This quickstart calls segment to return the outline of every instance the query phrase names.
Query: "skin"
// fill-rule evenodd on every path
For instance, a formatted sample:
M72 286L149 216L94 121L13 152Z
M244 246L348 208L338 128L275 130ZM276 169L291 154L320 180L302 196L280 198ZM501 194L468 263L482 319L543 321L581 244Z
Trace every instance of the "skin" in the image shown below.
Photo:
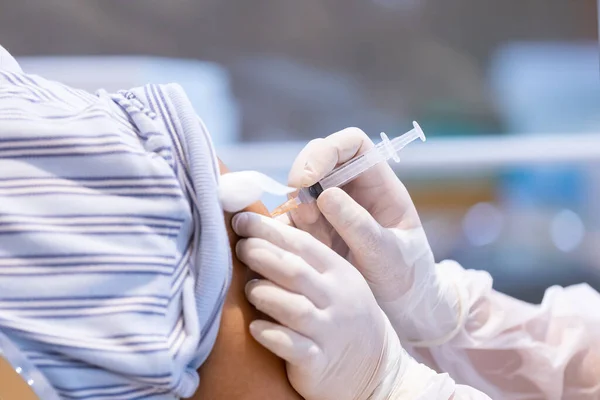
M37 400L37 396L24 380L19 376L15 370L4 358L0 356L0 399L5 400L15 399L26 400Z
M199 400L261 400L265 399L298 400L302 398L291 386L288 380L284 362L257 343L249 333L249 322L262 316L257 310L247 302L244 289L247 281L253 277L246 266L237 259L234 249L239 239L231 227L231 219L233 215L226 213L225 217L233 258L233 277L223 310L219 333L214 347L209 357L199 370L201 381L200 387L192 399ZM269 215L265 207L260 203L256 203L244 210ZM221 175L228 172L227 168L220 162Z

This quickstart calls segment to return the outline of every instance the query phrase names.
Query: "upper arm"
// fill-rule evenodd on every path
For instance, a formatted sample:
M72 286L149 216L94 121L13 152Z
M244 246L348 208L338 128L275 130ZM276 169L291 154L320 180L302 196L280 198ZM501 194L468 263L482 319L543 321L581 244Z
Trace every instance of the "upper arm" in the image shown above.
M291 386L287 378L284 362L261 346L251 337L248 328L250 322L258 316L258 312L246 301L244 288L249 276L248 270L235 256L234 248L239 238L234 234L230 223L232 215L226 213L225 217L233 256L233 275L229 291L223 308L219 332L211 354L200 369L201 384L193 399L200 400L257 400L261 399L295 400L302 399ZM262 204L254 204L247 210L267 215L267 211ZM221 174L227 171L221 163Z

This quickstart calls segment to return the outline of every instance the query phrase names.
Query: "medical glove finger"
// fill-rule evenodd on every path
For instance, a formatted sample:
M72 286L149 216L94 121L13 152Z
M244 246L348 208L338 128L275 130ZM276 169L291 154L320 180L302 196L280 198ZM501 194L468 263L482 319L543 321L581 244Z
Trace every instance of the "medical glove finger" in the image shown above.
M307 221L304 217L304 210L294 210L289 214L294 223L295 227L310 234L322 243L329 248L332 248L333 228L325 218L317 206L316 202L312 204L316 210L318 217L311 221Z
M368 261L372 262L378 260L380 256L384 233L384 230L371 215L371 214L350 197L346 192L338 188L331 188L324 191L317 200L318 205L324 216L344 241L356 257L360 258L363 261Z
M297 208L288 212L294 222L295 226L299 227L304 226L309 226L315 224L318 220L321 214L315 202L307 204L302 204Z
M308 368L316 366L317 360L322 356L321 351L317 344L310 339L286 327L269 321L259 320L255 320L250 325L250 332L254 339L266 348L278 356L291 364Z
M274 220L279 222L285 225L295 227L294 221L289 217L291 216L286 213L273 218Z
M262 239L256 238L238 240L236 247L236 253L239 259L253 271L272 282L295 293L304 295L320 308L326 307L329 303L323 283L321 275L301 258L274 245Z
M309 337L313 337L314 333L319 330L321 317L318 309L311 301L304 296L299 294L293 293L267 280L252 280L246 284L246 296L249 302L254 305L256 309L271 317L279 323L285 326Z
M232 225L235 232L242 237L254 237L263 239L282 249L293 253L303 258L308 264L312 266L320 272L324 271L330 265L336 262L331 258L336 254L308 233L280 223L268 217L253 213L244 212L234 216L232 220Z
M312 185L318 181L321 177L317 174L316 174L311 165L309 165L309 159L315 158L314 154L319 153L319 149L325 145L325 139L319 138L310 141L301 151L293 162L292 167L288 176L288 183L290 186L300 188Z
M297 157L293 164L288 181L290 186L295 187L304 187L312 185L321 179L338 165L347 161L369 148L373 147L373 143L363 131L357 128L347 128L339 132L333 134L324 139L316 139L308 143Z

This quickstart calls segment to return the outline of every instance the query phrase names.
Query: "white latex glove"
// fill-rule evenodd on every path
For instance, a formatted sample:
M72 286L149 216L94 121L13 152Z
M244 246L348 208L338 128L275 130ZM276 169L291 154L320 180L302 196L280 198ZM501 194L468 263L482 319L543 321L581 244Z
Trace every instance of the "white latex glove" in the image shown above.
M250 281L246 288L247 298L258 310L273 318L276 322L257 320L250 324L251 335L261 344L287 362L288 378L295 389L308 400L417 399L449 399L454 392L454 382L446 375L440 375L411 358L402 348L395 332L379 307L363 277L352 265L307 233L257 214L241 213L233 218L232 224L236 234L246 238L239 241L236 250L238 258L251 269L266 279Z
M292 224L317 238L355 266L367 280L379 304L391 321L403 342L425 346L439 344L451 339L460 327L464 316L458 291L449 279L441 279L441 270L435 262L415 208L406 189L387 163L380 163L340 189L334 188L324 191L315 203L301 206L289 214ZM349 128L323 139L313 140L305 147L294 162L289 179L289 185L299 188L314 184L337 166L373 147L373 143L364 132L356 128Z

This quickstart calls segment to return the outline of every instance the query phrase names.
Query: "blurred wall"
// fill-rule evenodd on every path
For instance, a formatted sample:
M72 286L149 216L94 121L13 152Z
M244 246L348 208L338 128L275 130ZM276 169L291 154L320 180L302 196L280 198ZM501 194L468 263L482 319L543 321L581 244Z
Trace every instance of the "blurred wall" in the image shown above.
M498 132L501 127L489 98L484 71L489 55L499 43L516 39L551 39L572 40L593 38L596 34L595 0L503 0L392 0L362 1L223 0L86 0L0 0L0 41L16 54L146 54L204 59L221 63L231 70L235 90L243 111L242 133L245 139L262 140L287 138L308 139L353 124L370 131L388 130L413 118L432 124L441 119L448 128L455 120L461 132ZM316 82L329 99L319 101L320 92L312 92L300 97L293 86L287 89L269 78L276 72L283 73L281 80L302 85L307 82ZM342 84L333 85L335 75Z

